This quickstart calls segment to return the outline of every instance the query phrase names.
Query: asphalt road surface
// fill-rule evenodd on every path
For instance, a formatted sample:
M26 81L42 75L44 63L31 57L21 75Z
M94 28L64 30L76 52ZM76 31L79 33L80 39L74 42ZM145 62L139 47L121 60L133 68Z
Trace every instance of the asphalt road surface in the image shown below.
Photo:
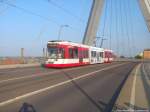
M148 107L150 112L150 62L144 62L146 63L142 63L141 70L142 75L142 79L145 91L147 100L148 102Z
M119 92L121 86L131 71L138 63L132 62L115 62L110 64L99 64L79 67L63 69L49 69L41 67L20 68L0 70L0 112L18 112L20 111L25 112L24 109L28 109L35 110L35 112L93 112L110 111L109 109L113 104Z

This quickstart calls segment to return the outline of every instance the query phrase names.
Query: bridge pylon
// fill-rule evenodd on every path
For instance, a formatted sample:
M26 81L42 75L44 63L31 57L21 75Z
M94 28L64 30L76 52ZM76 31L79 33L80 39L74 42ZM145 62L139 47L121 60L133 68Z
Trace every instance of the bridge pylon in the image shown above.
M100 18L104 4L103 6L104 2L104 0L93 0L93 2L89 17L86 29L82 43L88 45L93 45L94 41L96 37L97 32L99 24Z

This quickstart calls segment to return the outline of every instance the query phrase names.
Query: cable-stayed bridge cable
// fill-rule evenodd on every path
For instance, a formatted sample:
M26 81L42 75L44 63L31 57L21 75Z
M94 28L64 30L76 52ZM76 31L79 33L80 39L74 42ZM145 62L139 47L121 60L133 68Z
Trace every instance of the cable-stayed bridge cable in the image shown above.
M84 23L85 23L85 21L79 17L68 10L62 6L57 4L57 3L51 0L47 0L49 3L58 8L62 11L66 13L79 21L79 22Z
M109 49L111 49L111 45L112 37L112 15L113 11L112 4L112 0L110 0L110 30L109 35L110 33L109 37L110 35L109 45Z
M118 13L119 15L118 10L118 0L116 0L115 9L115 20L116 18L115 25L115 29L116 33L115 31L116 35L116 50L119 57L120 52L119 54L119 33L118 28L119 30L118 23L119 21L117 20L119 19L118 16L119 18Z
M131 45L130 40L129 27L129 23L128 19L129 21L128 8L128 1L126 0L124 6L125 4L125 16L126 30L128 42L127 40L128 44L129 57L130 55L131 57Z
M59 23L53 19L52 19L48 17L43 16L39 14L26 9L18 6L14 4L2 1L0 1L0 3L2 3L14 8L15 8L21 11L29 14L35 16L39 17L50 22L55 24L59 26L62 24L60 23ZM80 30L78 30L78 29L71 26L69 28L75 31L80 32Z

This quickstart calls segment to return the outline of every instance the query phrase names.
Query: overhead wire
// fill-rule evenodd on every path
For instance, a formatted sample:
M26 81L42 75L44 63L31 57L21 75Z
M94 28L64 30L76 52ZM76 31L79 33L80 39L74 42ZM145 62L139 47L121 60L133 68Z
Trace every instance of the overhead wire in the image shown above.
M35 13L25 9L15 5L16 4L8 3L10 2L0 1L2 3L6 5L11 7L16 8L22 11L32 15L37 16L43 19L45 19L49 21L50 21L49 18L47 18ZM41 29L39 34L37 38L38 40L40 38L44 31L44 30L43 26L42 29ZM6 7L8 8L10 7ZM56 22L55 21L55 23L56 23ZM57 23L57 25L58 25L58 24Z
M43 24L43 26L42 26L36 39L37 40L39 40L42 36L47 28L47 24Z
M124 1L125 2L124 5L125 19L125 27L126 33L125 33L127 40L127 46L126 44L127 52L125 53L129 53L130 51L129 52L130 48L129 39L128 28L128 24L127 15L127 11L126 2ZM127 54L125 55L129 56L130 54L129 55Z
M85 23L85 21L79 17L68 10L62 6L57 4L57 3L51 0L47 0L49 3L58 8L62 11L71 16L77 20L82 23Z
M119 47L118 43L119 41L118 28L118 12L117 14L118 8L118 2L117 1L119 0L116 0L116 3L114 8L115 10L115 17L114 17L116 21L115 22L115 29L116 33L115 31L116 43L116 52L119 57Z
M129 4L130 5L127 5L129 10L130 24L131 40L133 42L131 44L133 45L131 46L132 48L131 51L132 49L132 54L130 55L134 56L134 45L135 47L134 43L135 45L134 39L135 41L134 36L134 32L133 19L133 13L131 13L131 11L133 12L133 10L131 10L131 3L133 1L128 0L130 1Z
M6 8L0 11L0 15L4 13L5 11L9 9L9 7L6 7Z
M45 0L47 1L52 5L55 7L56 7L62 11L69 15L79 22L79 23L86 24L86 22L82 19L80 19L82 18L78 16L72 13L72 12L65 8L61 5L58 4L52 0ZM71 26L69 26L69 28L74 29L76 28L74 28ZM83 30L82 33L84 32ZM76 29L76 30L77 30L78 29Z
M69 15L73 18L80 23L85 24L87 24L87 21L83 20L84 19L80 17L74 14L74 13L67 9L62 6L64 5L60 5L52 0L44 0L46 1L50 2L49 3L55 7L56 7L65 13ZM71 29L75 29L76 28L70 27ZM84 34L84 30L83 29L82 34Z
M38 17L52 23L58 26L59 28L61 25L61 24L54 20L48 17L46 17L31 11L16 5L8 2L0 1L0 3L2 3L8 5L10 7L16 8L17 9L28 14ZM35 43L35 40L39 39L37 40L39 40L45 32L46 28L46 25L45 25L41 27L40 30L39 34L37 36L33 41L34 41L32 44L33 46ZM79 34L80 33L81 33L79 29L76 28L69 25L69 30L70 28L73 32L74 31Z
M111 50L111 46L112 36L112 15L113 11L112 6L112 0L110 0L110 30L109 34L110 38L109 43L109 47Z
M55 20L48 17L46 17L31 11L24 8L18 6L14 4L2 1L0 1L0 3L2 3L14 8L15 8L23 12L27 13L31 15L36 16L48 21L57 25L58 26L62 25L56 21ZM78 30L78 29L71 26L69 26L69 28L77 32L80 32L80 30Z
M56 24L59 25L61 25L59 23L49 18L36 13L28 10L24 8L23 8L11 3L0 1L0 2L5 4L9 6L20 10L31 15L33 15L41 18Z
M119 8L120 22L120 32L121 30L120 34L122 34L120 36L122 37L122 41L120 41L120 42L122 49L121 55L123 56L125 53L125 43L124 36L125 38L124 31L123 18L123 13L124 15L123 11L124 13L123 8L123 6L121 5L123 5L121 1L122 0L119 0Z
M130 38L128 28L129 28L128 23L128 15L127 11L128 13L127 9L128 11L127 6L128 5L127 2L123 1L125 2L124 5L125 19L126 30L127 42L127 52L128 54L126 55L130 57L131 55L130 41Z
M86 0L81 0L80 7L79 16L80 14L79 19L79 20L83 21L85 24L85 22L82 17L83 17L84 13L84 11L86 8L84 4L86 4Z
M107 14L107 9L108 7L107 0L105 0L105 5L104 16L104 20L103 24L105 24L103 26L102 35L104 38L106 24Z
M10 8L8 7L6 7L6 8L0 11L0 15L1 15ZM17 1L15 0L10 0L13 1ZM4 0L0 0L0 2L2 1ZM7 0L7 2L8 2L8 1ZM10 1L9 0L9 2L10 2Z
M105 36L105 30L106 26L107 16L108 4L108 0L105 0L105 4L103 5L105 5L104 12L104 18L103 21L104 19L103 23L102 34L101 44ZM101 47L102 47L102 46L101 45Z
M141 13L141 10L139 5L139 1L138 0L133 0L135 2L135 5L136 7L134 7L134 17L137 17L134 19L134 21L138 21L140 23L141 21L140 21L140 18L142 14L140 14ZM139 50L138 46L139 47L140 46L135 44L135 48L134 48L136 53L139 53L138 49ZM135 43L137 42L138 38L137 36L135 40ZM138 35L139 32L136 32L136 35ZM136 11L139 11L140 13L138 13ZM137 25L135 25L137 27ZM143 20L144 20L144 19ZM139 26L139 25L138 26Z

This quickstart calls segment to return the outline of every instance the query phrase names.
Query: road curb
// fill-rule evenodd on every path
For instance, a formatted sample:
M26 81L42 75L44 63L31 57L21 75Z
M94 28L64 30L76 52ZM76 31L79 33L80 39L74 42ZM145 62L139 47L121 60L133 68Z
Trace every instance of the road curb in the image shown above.
M120 85L119 86L116 91L113 95L110 101L104 111L106 112L110 112L114 110L115 105L115 101L116 102L119 95L122 90L123 87L126 82L126 81L131 73L133 68L136 66L133 66L133 67L127 74L124 78Z
M141 64L138 64L132 71L124 85L121 91L115 104L113 108L113 111L118 112L127 111L144 110L144 111L148 110L147 99L146 99L144 86L142 81L141 72Z

